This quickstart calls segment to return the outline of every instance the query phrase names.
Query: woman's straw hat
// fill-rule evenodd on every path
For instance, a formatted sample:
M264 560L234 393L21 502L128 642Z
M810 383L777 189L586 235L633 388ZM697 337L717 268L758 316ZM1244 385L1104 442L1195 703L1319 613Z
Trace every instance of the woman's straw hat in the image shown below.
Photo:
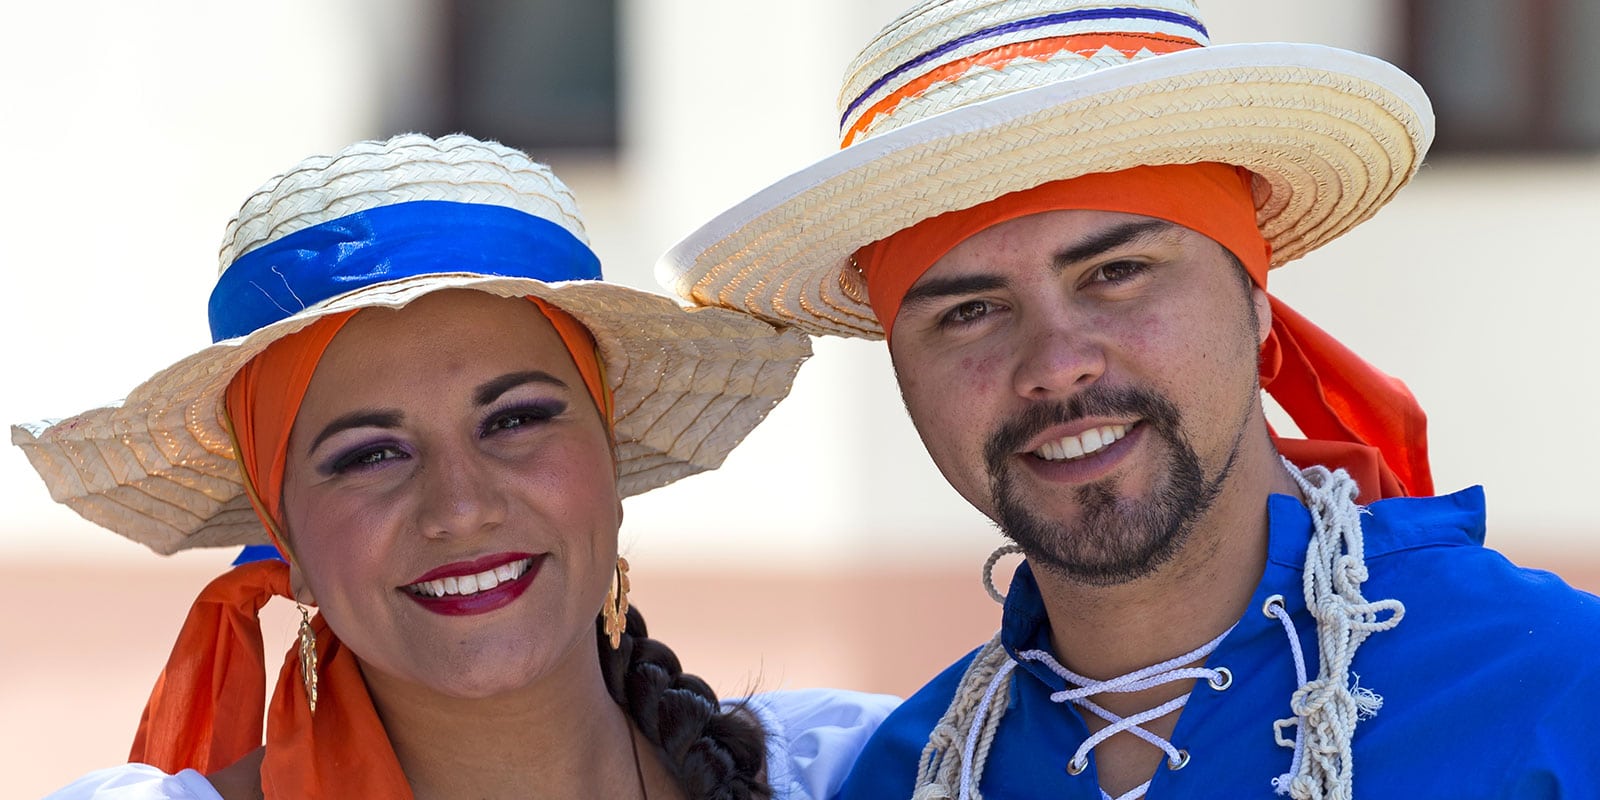
M807 337L717 308L689 311L665 297L602 281L573 198L549 170L516 150L464 136L407 136L355 144L331 156L311 158L262 186L228 225L220 255L222 271L211 300L214 343L138 385L121 404L89 411L59 422L13 426L12 441L23 449L55 498L88 519L164 554L193 547L266 543L267 537L249 502L224 418L223 392L240 367L275 341L331 313L371 307L398 307L442 289L472 289L502 296L536 296L562 308L587 326L597 341L613 393L619 492L630 496L719 465L729 451L787 394L797 368L810 353Z
M1375 213L1415 172L1433 136L1432 107L1420 86L1400 70L1376 58L1323 46L1279 43L1208 46L1208 35L1191 0L1150 0L1115 4L1077 0L925 0L881 31L850 66L840 97L842 150L774 184L711 221L668 252L656 268L662 283L696 304L733 308L813 333L876 338L882 335L860 275L849 261L855 250L926 219L1048 182L1147 165L1222 162L1253 171L1258 220L1278 266L1325 244Z

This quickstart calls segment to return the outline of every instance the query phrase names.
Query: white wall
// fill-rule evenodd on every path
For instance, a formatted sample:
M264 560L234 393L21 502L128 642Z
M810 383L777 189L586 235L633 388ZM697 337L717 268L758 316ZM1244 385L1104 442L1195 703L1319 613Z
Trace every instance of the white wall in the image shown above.
M11 10L0 32L0 97L10 122L0 133L11 159L0 203L0 346L11 369L0 396L0 421L61 416L110 399L207 339L203 311L223 225L251 188L302 157L387 131L378 108L405 102L430 75L425 0L218 4L195 1L131 5L104 0L85 4L26 4ZM1540 542L1577 542L1592 526L1582 481L1588 453L1600 450L1600 433L1581 421L1600 396L1589 362L1588 300L1600 276L1587 233L1600 214L1600 159L1432 165L1391 207L1352 235L1274 276L1279 293L1372 360L1409 381L1432 415L1436 471L1441 489L1486 482L1495 528ZM578 193L612 278L652 289L651 262L679 236L733 201L833 150L836 84L854 51L901 9L900 0L820 0L788 5L728 0L635 0L625 3L626 146L619 162L551 158ZM829 339L802 372L794 394L720 471L629 502L626 538L656 559L807 568L851 558L894 559L897 563L977 557L995 542L986 522L945 487L904 419L881 344ZM1393 54L1393 4L1377 0L1322 4L1210 0L1204 4L1215 42L1261 39L1318 41ZM140 558L140 552L51 504L18 450L0 448L0 558L51 552L76 558Z
M1 150L7 154L4 189L0 191L0 345L8 373L0 394L0 416L6 423L63 416L119 397L140 380L210 340L204 315L223 225L256 185L306 155L335 148L364 132L375 112L376 41L344 34L362 27L364 4L292 0L271 5L203 2L98 2L11 4L0 27ZM53 505L18 449L0 447L0 558L53 550L93 556L140 552Z

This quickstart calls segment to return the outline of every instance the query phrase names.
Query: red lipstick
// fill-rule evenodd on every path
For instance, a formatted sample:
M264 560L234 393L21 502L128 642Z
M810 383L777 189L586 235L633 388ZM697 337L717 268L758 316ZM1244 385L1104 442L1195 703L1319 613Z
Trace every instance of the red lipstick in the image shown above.
M508 605L522 595L532 584L545 557L524 553L502 553L471 560L449 564L430 571L398 590L427 610L446 616L460 616L486 613ZM484 573L496 573L496 585L487 589L473 589L463 593L461 583L467 581L477 584L476 576ZM504 576L508 571L513 577Z

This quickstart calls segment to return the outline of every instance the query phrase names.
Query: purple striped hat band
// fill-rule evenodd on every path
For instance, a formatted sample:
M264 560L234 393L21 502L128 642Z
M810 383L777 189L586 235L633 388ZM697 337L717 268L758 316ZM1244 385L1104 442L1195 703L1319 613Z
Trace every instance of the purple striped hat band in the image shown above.
M1110 20L1142 20L1180 26L1194 32L1199 38L1198 45L1209 38L1208 31L1200 21L1186 14L1149 8L1111 7L1064 11L1011 21L974 31L942 43L898 65L874 81L847 104L842 113L839 122L841 132L847 128L850 117L871 97L891 82L952 52L980 42L1007 38L1018 32Z

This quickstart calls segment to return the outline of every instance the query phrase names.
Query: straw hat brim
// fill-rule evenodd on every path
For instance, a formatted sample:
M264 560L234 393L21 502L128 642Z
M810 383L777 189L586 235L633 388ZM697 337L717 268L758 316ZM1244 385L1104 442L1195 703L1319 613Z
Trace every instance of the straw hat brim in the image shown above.
M729 451L787 394L799 365L810 355L809 339L797 331L776 329L745 315L718 309L684 310L669 298L602 281L551 282L470 274L437 274L369 286L328 300L245 336L217 343L172 365L135 388L121 404L94 409L64 421L12 426L12 443L21 447L56 499L91 521L165 554L188 548L266 543L266 534L249 503L223 417L222 395L239 368L273 342L331 313L373 307L399 308L426 294L446 289L471 289L501 296L536 296L566 310L588 327L598 341L613 392L618 491L625 498L720 465Z
M855 250L924 220L1048 182L1145 165L1221 162L1252 170L1259 225L1272 248L1273 267L1299 257L1338 237L1376 212L1414 175L1433 136L1432 108L1422 88L1401 70L1374 57L1320 45L1271 43L1212 46L1152 57L947 111L865 139L781 180L715 218L670 250L656 266L661 283L693 303L736 309L815 334L879 338L884 334L867 300L867 289L850 259Z

